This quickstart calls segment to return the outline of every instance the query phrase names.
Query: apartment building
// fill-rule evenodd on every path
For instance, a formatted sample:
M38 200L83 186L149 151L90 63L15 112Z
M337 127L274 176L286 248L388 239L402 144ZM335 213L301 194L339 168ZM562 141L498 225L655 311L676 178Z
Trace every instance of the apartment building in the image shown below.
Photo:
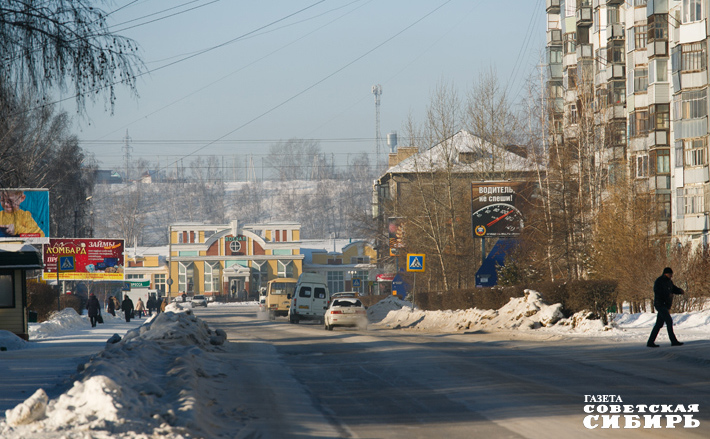
M682 242L707 243L709 202L708 141L708 3L703 0L546 0L547 21L548 107L552 115L551 133L555 140L568 145L592 139L599 147L589 149L594 156L594 164L603 168L610 182L620 171L631 177L637 190L651 194L658 211L655 234L676 237ZM582 127L587 119L595 128Z

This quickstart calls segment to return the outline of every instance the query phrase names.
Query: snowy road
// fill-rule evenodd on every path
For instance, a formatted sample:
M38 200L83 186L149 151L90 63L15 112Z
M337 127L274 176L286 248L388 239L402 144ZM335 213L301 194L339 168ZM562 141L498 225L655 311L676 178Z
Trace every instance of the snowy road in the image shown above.
M462 437L512 438L585 437L710 437L710 381L706 374L710 361L710 341L693 341L676 348L648 349L641 344L598 339L523 339L520 334L439 334L371 327L369 331L340 329L330 332L315 324L291 325L284 320L268 321L253 308L214 308L194 311L211 326L226 330L229 337L225 353L217 354L232 364L235 370L223 392L241 426L231 425L243 437L356 437L365 438ZM605 416L621 428L602 428ZM585 395L609 395L610 402L593 402L599 398ZM628 412L613 415L615 405ZM645 423L662 428L643 428ZM684 415L691 418L686 429Z

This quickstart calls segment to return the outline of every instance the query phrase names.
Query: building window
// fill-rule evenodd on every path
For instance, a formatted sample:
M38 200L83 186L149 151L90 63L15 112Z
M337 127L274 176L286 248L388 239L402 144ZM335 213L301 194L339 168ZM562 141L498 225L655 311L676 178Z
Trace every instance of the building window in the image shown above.
M653 62L655 77L653 82L668 82L668 75L667 66L668 62L667 59L654 59Z
M127 280L138 279L143 279L145 275L141 274L126 274L125 276Z
M681 99L681 106L680 111L676 112L681 116L682 119L693 119L707 116L707 89L700 90L694 90L682 92Z
M703 137L704 138L690 139L684 139L683 142L685 153L685 165L689 167L698 166L704 166L708 164L707 157L707 138Z
M220 262L209 263L211 262L205 262L204 267L204 292L220 292L219 284L220 285Z
M629 123L630 135L631 137L647 135L649 130L649 119L648 110L639 110L629 114Z
M370 257L368 256L364 256L362 257L351 257L351 264L369 264L370 262Z
M685 208L684 210L685 214L704 213L704 196L703 191L701 187L685 187L684 194Z
M280 261L277 262L278 267L278 271L277 276L281 278L292 278L293 276L293 262L291 261L284 262Z
M563 39L563 46L565 54L576 54L576 32L571 32L573 33L568 33L564 34Z
M657 194L657 202L660 209L660 220L669 220L671 216L671 194Z
M683 0L682 14L683 23L688 23L703 20L703 6L704 0Z
M647 25L642 25L640 26L634 26L635 38L635 50L641 49L645 49L647 44Z
M569 119L568 123L571 124L576 124L578 116L577 112L577 108L576 104L570 104L569 107Z
M658 14L656 15L652 15L648 17L648 40L667 40L668 24L668 17L664 14Z
M656 151L656 175L663 174L670 174L670 149L660 149Z
M683 161L684 150L683 145L683 141L676 141L675 144L675 167L678 168L682 168L684 160Z
M636 67L634 70L634 93L642 92L646 92L648 87L648 67Z
M607 48L607 54L609 57L609 61L616 64L625 62L625 54L623 41L615 40L611 41Z
M610 104L615 105L621 105L625 104L626 90L625 83L622 79L617 81L611 81L609 91L610 100Z
M681 70L685 72L692 71L698 71L705 70L707 65L706 43L704 42L698 42L681 45Z
M650 115L654 130L661 130L670 128L670 104L656 104L649 107L651 113Z
M12 272L8 270L2 270L0 273L0 308L15 308L15 302L14 285Z
M178 292L194 292L194 264L191 262L186 263L182 262L178 262Z
M648 178L648 155L640 155L636 157L636 178Z
M647 0L634 0L634 5L635 7L639 7L646 6L647 4Z
M166 283L167 285L166 278L166 274L155 274L153 280L153 288L161 292L165 292L166 290Z
M337 292L341 292L345 290L344 277L344 271L327 271L327 282L329 290L332 293Z

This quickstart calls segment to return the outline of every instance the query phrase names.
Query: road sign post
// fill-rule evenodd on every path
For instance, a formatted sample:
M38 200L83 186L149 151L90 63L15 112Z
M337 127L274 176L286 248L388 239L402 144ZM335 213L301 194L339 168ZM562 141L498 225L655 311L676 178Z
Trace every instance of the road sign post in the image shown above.
M412 302L415 303L416 279L416 272L425 272L425 261L426 257L425 254L407 254L407 272L414 272L414 276L412 294Z

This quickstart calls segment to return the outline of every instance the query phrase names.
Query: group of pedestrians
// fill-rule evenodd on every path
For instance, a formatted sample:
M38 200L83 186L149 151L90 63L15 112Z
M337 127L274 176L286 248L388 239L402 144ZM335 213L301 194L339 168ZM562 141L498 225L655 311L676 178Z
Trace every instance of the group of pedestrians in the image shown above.
M161 298L156 298L151 295L145 304L140 297L135 305L128 295L125 295L123 301L119 303L118 298L110 295L107 301L106 311L110 314L115 317L117 309L123 312L126 322L129 322L134 316L140 319L143 315L152 316L153 312L159 313L165 311L166 301ZM91 292L87 304L87 311L92 327L96 327L96 323L103 323L101 312L101 306L95 294Z

